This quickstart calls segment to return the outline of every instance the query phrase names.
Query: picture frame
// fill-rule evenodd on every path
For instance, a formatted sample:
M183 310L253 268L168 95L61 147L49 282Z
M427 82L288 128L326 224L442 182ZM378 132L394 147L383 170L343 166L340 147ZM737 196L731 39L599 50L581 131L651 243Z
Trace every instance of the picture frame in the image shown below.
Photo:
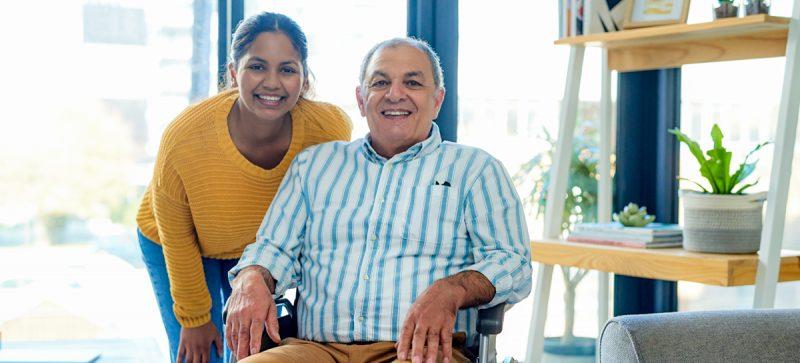
M686 23L689 8L690 0L629 0L627 10L623 24L623 28L626 29L655 26L674 24Z

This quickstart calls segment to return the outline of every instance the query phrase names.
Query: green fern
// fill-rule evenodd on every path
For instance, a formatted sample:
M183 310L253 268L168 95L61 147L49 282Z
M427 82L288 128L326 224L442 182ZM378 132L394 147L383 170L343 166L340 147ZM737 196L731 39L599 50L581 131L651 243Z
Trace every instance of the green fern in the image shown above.
M691 153L697 160L700 166L700 173L711 185L710 191L697 182L683 178L678 179L690 181L700 186L703 192L715 194L741 194L747 189L758 183L758 179L754 183L744 184L734 191L737 185L741 184L755 169L758 160L748 162L751 156L770 142L765 142L757 145L754 149L747 154L744 160L733 174L730 174L730 170L732 153L723 147L722 143L723 135L718 125L714 123L711 133L714 144L713 148L708 150L704 154L699 144L676 128L667 131L675 135L679 141L687 145Z

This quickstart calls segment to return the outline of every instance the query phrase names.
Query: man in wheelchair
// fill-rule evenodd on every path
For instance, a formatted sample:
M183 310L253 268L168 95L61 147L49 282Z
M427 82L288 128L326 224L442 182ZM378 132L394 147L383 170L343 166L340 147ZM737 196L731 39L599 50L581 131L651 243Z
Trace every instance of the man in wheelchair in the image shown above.
M335 142L310 147L297 155L259 229L255 242L246 248L237 266L229 272L232 288L225 331L227 344L242 362L362 362L408 360L415 362L467 361L462 342L474 339L478 308L518 302L528 295L531 287L530 246L522 206L507 173L499 161L480 149L443 141L434 122L445 95L440 59L425 42L408 38L397 38L376 44L363 59L356 95L362 117L366 117L370 132L366 137L349 143ZM297 287L297 338L281 339L273 296ZM279 346L259 353L264 326L268 335Z

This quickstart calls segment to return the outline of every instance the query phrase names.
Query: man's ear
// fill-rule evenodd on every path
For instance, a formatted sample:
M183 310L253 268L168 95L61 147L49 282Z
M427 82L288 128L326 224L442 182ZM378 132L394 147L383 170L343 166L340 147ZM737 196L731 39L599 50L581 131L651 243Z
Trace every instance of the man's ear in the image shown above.
M355 90L358 106L362 117L366 117L366 108L363 97L362 96L362 88L361 86L357 86Z
M229 62L228 67L229 76L231 81L231 87L238 87L237 81L236 79L237 73L235 68L233 64Z
M444 87L440 87L435 96L435 111L433 119L435 120L437 118L441 108L445 95L445 91Z

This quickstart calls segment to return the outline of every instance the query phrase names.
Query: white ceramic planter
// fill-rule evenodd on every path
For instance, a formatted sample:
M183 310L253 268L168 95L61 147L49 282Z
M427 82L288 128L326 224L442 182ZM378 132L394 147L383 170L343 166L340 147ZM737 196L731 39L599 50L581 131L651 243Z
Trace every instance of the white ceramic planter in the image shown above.
M697 252L724 253L750 253L757 252L759 248L762 226L763 205L767 195L766 192L753 194L735 195L709 194L685 190L681 190L680 194L683 204L684 213L683 244L684 249Z

